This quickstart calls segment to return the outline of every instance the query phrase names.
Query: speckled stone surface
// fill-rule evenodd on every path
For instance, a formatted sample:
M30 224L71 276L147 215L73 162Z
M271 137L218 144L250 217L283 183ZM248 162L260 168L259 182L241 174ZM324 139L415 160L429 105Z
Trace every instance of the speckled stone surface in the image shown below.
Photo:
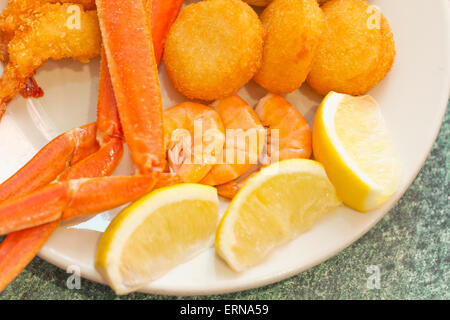
M370 231L358 241L331 259L309 270L287 280L262 288L231 294L212 296L187 298L232 299L450 299L450 193L450 102L437 140L425 165L412 185L395 207ZM70 290L66 288L67 273L36 257L16 280L0 294L0 299L177 299L173 297L139 294L133 294L123 297L118 297L107 287L82 279L80 290ZM367 280L370 275L366 271L370 265L378 265L380 272L380 289L367 289Z

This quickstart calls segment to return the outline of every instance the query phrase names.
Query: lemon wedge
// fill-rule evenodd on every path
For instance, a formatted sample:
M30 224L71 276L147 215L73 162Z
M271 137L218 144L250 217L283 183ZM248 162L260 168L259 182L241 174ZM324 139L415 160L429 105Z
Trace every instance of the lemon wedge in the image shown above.
M377 208L391 197L398 187L400 169L399 162L396 156L393 142L377 102L370 96L353 97L348 95L331 92L323 100L315 116L313 130L313 145L314 157L323 164L330 179L335 186L338 194L345 204L359 211L364 212Z
M203 250L211 246L218 221L218 198L216 188L197 184L179 184L154 191L132 204L120 213L111 223L101 238L98 246L96 260L96 267L117 294L126 294L140 288L149 282L163 275L175 266L188 260Z
M279 162L265 168L249 179L232 201L218 227L215 243L217 252L228 264L234 271L242 271L261 262L274 248L296 237L307 230L326 212L339 206L340 202L336 195L335 189L329 180L322 165L316 161L303 159L293 159Z

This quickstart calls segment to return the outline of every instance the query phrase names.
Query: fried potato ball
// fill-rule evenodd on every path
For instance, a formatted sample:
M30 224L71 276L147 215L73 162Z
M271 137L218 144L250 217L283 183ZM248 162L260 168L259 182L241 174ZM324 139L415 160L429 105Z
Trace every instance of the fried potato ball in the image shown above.
M326 27L323 40L320 46L311 71L307 79L308 84L320 94L325 95L331 91L355 95L360 95L364 94L382 80L390 70L394 61L395 53L395 46L392 32L386 19L378 9L363 0L330 0L321 7L324 12L326 21Z
M250 80L261 66L264 35L264 28L257 15L251 7L240 0L207 0L186 6L172 27L166 41L164 59L168 74L174 85L182 94L191 99L197 99L209 101L227 97L233 94Z
M275 0L265 9L261 16L261 19L266 29L267 34L264 46L262 66L256 75L254 80L263 87L271 92L278 93L288 93L297 89L302 85L311 69L313 60L321 40L324 26L324 16L316 0Z

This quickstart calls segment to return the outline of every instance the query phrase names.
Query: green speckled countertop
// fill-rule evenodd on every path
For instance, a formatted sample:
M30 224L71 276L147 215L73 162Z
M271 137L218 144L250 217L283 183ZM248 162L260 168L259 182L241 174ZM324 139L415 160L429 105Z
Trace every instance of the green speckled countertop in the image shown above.
M399 202L377 225L358 241L331 259L309 270L287 280L261 288L237 293L205 297L215 299L450 299L450 193L450 102L437 140L427 161L412 185ZM0 294L0 299L119 299L109 288L83 279L79 290L70 290L66 288L67 273L47 263L39 258L35 258L16 280ZM368 276L367 267L372 265L378 266L380 271L380 289L367 289ZM173 297L139 294L131 294L120 299L165 299Z

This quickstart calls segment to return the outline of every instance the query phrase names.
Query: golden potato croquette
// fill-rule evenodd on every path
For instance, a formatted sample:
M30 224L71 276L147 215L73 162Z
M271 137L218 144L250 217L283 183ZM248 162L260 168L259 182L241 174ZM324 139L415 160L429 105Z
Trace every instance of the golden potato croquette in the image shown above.
M174 85L182 94L191 99L212 100L224 98L231 95L247 83L254 75L261 65L264 33L264 29L257 15L250 6L240 0L208 0L186 6L171 28L166 41L164 59L167 68L167 72Z
M275 93L288 93L293 91L301 86L305 80L312 66L313 59L321 40L324 26L324 16L316 0L275 0L265 9L261 16L261 19L266 29L267 34L264 46L262 66L255 76L254 80L263 87L268 90Z
M326 27L323 40L320 46L311 71L307 79L308 84L320 94L325 95L331 91L355 95L360 95L364 94L382 80L392 67L395 55L395 46L392 32L386 19L376 7L371 6L363 0L330 0L321 7L324 12L326 21Z

